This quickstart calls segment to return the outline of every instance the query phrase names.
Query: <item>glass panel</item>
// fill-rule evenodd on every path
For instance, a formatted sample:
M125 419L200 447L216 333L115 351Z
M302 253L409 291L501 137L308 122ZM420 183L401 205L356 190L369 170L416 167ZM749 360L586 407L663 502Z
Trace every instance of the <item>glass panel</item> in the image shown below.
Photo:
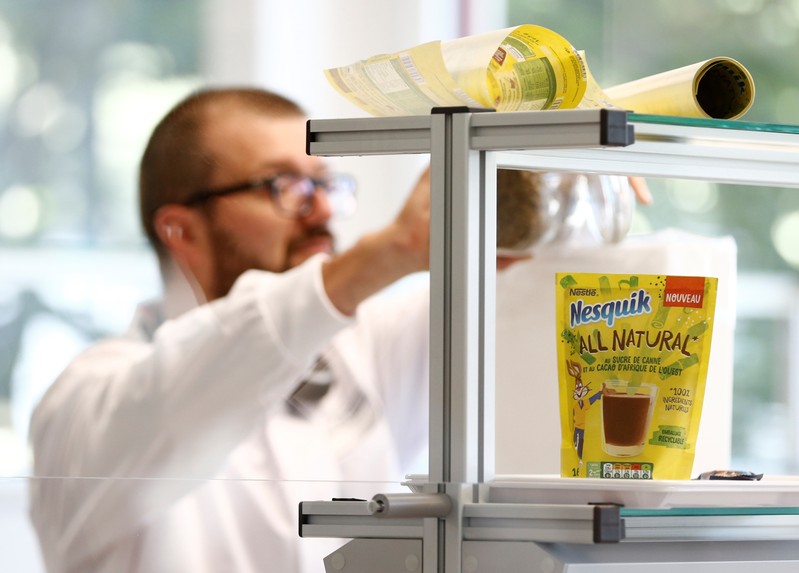
M3 549L3 570L8 571L16 571L28 573L45 573L44 564L40 554L38 542L28 514L28 480L21 478L0 478L0 545Z
M730 57L740 62L750 71L756 88L753 106L742 119L753 122L799 125L799 88L796 84L795 61L790 57L799 43L799 7L795 0L756 0L741 2L734 0L713 0L705 2L676 2L665 0L632 3L621 0L547 0L535 2L507 0L508 25L535 24L549 28L563 36L578 49L586 52L588 66L601 87L609 87L720 56Z
M137 163L152 126L172 103L199 84L200 14L204 3L192 1L91 2L83 0L0 1L0 227L0 546L3 571L44 572L44 564L29 516L28 481L19 477L31 472L32 457L27 438L30 413L40 397L70 359L97 338L125 331L137 302L160 292L157 268L140 232L136 204ZM105 524L96 521L92 527L96 534ZM104 488L102 480L95 481L96 490Z
M334 537L299 537L298 532L299 502L337 499L368 500L378 493L408 492L397 482L235 479L225 480L64 478L60 479L18 479L0 480L0 538L3 549L3 572L45 573L44 563L50 561L50 571L117 571L134 569L138 571L323 571L322 560L348 540ZM30 514L25 494L28 489L41 491L50 503L45 507L34 506ZM70 511L77 496L97 500L98 504L84 504L79 511ZM39 551L37 535L50 541L44 554ZM102 503L115 496L120 496L114 503ZM147 527L130 527L146 521Z
M797 402L797 330L799 322L794 304L799 287L799 260L796 247L799 242L799 193L792 189L696 181L650 180L655 204L636 209L632 233L643 234L675 226L705 236L733 236L738 246L738 313L735 336L734 406L731 468L770 473L796 473L799 469L796 430L799 425L799 406ZM784 134L799 134L799 88L796 83L795 62L787 55L799 48L799 2L775 0L747 2L724 0L697 3L662 0L635 3L612 0L553 0L532 3L521 0L508 0L508 25L528 23L549 27L586 52L588 65L601 87L609 87L719 56L733 57L752 73L756 90L754 105L742 120L730 121L632 114L630 120L639 124L660 124ZM680 166L675 164L674 175L680 174Z
M648 509L626 508L621 508L620 513L621 517L640 517L649 516L653 517L690 516L711 516L724 515L728 516L745 515L799 515L799 508L764 507L740 508L716 507L698 507L696 508L675 508L658 510Z
M793 222L799 212L799 195L795 190L694 181L650 180L650 186L655 197L654 205L637 209L634 227L639 233L676 226L706 236L730 235L735 239L738 251L737 319L735 332L732 464L735 469L772 473L791 473L796 471L796 442L794 432L796 420L796 385L795 332L798 325L793 303L799 286L794 259Z
M131 3L92 3L78 0L26 2L0 0L0 141L3 151L0 161L0 397L0 475L23 475L29 472L31 457L27 444L28 419L34 404L68 361L95 338L125 331L136 303L160 291L157 270L139 228L136 193L138 159L152 127L169 106L199 83L200 2L181 1L164 4L153 0Z
M671 125L679 125L689 127L703 127L749 131L758 131L774 133L782 133L799 134L799 126L795 125L790 125L767 123L761 123L738 120L726 120L657 115L630 113L629 118L630 122L649 123Z

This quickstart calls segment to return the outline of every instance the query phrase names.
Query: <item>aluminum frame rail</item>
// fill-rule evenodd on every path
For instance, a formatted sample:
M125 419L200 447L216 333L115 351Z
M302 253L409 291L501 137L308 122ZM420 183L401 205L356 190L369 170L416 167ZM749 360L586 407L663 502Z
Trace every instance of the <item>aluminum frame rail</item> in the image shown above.
M580 170L602 173L711 181L726 183L784 187L799 187L799 150L796 133L783 133L752 129L719 128L636 121L633 115L630 122L635 132L635 145L623 149L617 148L561 150L555 149L497 153L497 166L573 172L575 165L580 165ZM744 126L758 124L740 124Z
M613 504L581 505L554 504L468 503L463 506L463 537L468 540L517 541L528 541L550 543L579 543L583 544L620 542L624 537L624 523L620 516L620 507ZM369 501L334 501L301 502L299 532L301 537L377 538L390 539L423 539L426 516L382 517L369 510Z
M437 108L428 116L307 121L307 152L316 155L358 155L412 153L429 153L431 169L430 310L430 436L429 481L434 493L444 493L452 499L453 511L444 518L427 518L421 564L425 571L453 573L462 571L463 511L465 504L478 501L478 486L494 476L494 430L496 199L495 165L489 152L510 149L537 149L624 146L633 142L633 134L623 110L575 110L567 112L531 112L508 114L472 111L467 108Z
M575 110L547 112L484 113L462 108L441 108L427 116L317 120L308 121L307 152L322 156L430 153L431 170L430 460L428 482L416 486L426 495L447 495L453 509L443 517L426 513L420 503L418 516L371 515L368 502L303 502L300 511L300 533L304 536L355 538L324 561L327 572L362 573L416 571L444 573L512 571L630 571L669 572L678 567L705 573L735 573L754 570L785 573L795 570L799 559L799 529L795 515L734 516L624 517L596 538L597 516L593 506L541 506L537 504L499 504L486 502L484 485L494 478L494 397L496 168L582 171L799 187L799 137L795 135L631 120L626 112L615 110Z
M677 568L698 573L751 572L787 573L795 571L799 560L799 516L794 512L756 515L744 509L740 515L702 513L682 515L625 515L624 509L612 504L584 505L500 503L465 503L462 509L463 542L460 547L462 571L469 573L493 573L497 571L606 572L643 570L670 573ZM426 540L435 524L425 517L382 517L369 510L369 501L333 501L329 502L303 502L300 507L300 537L348 537L354 540L324 559L328 573L383 573L437 570L422 566Z
M627 120L627 112L616 110L584 110L493 113L488 110L456 108L435 108L429 116L416 116L377 118L313 119L307 122L306 150L309 155L330 156L375 155L427 153L433 152L433 131L437 116L459 114L469 115L469 148L479 151L516 149L565 148L630 145L633 141L633 131Z

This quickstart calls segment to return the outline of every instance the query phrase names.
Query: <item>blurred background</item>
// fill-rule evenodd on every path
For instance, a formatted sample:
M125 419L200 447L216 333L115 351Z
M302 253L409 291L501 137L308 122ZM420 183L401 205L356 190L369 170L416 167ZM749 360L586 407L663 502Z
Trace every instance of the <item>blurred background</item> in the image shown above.
M32 406L68 361L94 338L124 331L138 301L159 295L157 268L138 225L136 199L136 167L149 131L168 108L196 87L209 84L256 84L280 91L299 101L313 117L348 117L364 115L328 87L321 70L436 39L447 39L524 23L550 27L586 53L589 66L601 86L609 86L722 55L740 60L754 76L757 97L746 121L799 124L799 73L793 56L799 48L799 0L652 0L638 3L619 0L447 0L438 2L371 0L296 0L288 3L269 0L0 0L0 555L13 561L3 571L40 571L35 544L25 525L24 478L31 469L26 430ZM761 189L701 182L650 181L656 204L635 213L634 233L674 226L709 236L732 235L738 244L739 269L732 454L736 468L773 473L797 473L799 317L799 194L789 189ZM391 217L424 163L423 157L331 159L357 176L362 190L358 215L338 226L342 244Z

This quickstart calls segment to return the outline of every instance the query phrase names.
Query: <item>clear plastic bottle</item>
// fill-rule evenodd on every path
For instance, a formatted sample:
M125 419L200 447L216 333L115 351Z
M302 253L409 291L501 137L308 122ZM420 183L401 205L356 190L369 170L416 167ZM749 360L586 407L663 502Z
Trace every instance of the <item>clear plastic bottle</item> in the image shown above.
M627 177L589 173L536 172L515 170L499 170L497 199L498 227L497 247L499 255L528 254L543 246L554 245L593 245L617 242L625 237L630 228L635 200L633 190Z

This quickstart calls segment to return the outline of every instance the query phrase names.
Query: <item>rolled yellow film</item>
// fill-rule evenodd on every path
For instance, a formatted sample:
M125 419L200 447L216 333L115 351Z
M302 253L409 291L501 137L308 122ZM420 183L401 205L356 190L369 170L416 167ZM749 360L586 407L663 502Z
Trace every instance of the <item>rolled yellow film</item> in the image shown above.
M548 29L539 26L523 25L514 29L496 49L488 64L487 72L482 81L487 84L490 104L498 111L504 111L577 108L586 92L586 66L581 56L566 39Z
M494 109L499 112L581 108L624 108L640 113L721 119L737 119L753 105L755 90L751 74L738 62L728 57L719 57L604 89L596 81L587 65L585 55L577 50L562 36L544 27L525 24L452 40L430 42L391 54L381 54L344 66L325 70L326 77L338 92L366 112L378 116L427 114L433 107L448 106Z
M563 37L543 27L531 25L523 25L447 41L435 41L392 54L381 54L345 66L325 70L326 78L336 90L353 103L373 115L382 116L422 114L437 106L471 106L507 111L575 108L580 104L586 91L587 69L581 56Z
M604 89L605 94L615 105L640 113L721 119L737 119L749 110L754 101L755 87L750 73L743 65L733 59L725 57L718 57Z

